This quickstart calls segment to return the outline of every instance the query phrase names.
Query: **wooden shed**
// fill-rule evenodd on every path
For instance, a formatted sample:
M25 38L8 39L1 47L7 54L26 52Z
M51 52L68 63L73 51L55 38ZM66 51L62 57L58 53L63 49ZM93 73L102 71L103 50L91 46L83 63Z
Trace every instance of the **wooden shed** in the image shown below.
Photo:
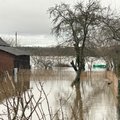
M3 71L7 71L12 72L14 68L23 69L30 69L30 53L26 51L24 51L14 47L11 47L5 42L0 38L0 73L5 72Z

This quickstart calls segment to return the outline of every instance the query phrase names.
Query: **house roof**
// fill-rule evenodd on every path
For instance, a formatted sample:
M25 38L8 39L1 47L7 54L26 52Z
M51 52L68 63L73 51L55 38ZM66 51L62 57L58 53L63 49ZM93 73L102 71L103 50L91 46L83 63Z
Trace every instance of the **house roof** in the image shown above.
M0 36L0 46L7 46L7 47L11 45L8 44L4 41L3 40Z
M31 54L27 51L21 50L14 47L10 47L0 46L0 50L4 51L11 54L18 56L23 55L29 55Z
M23 55L30 55L30 53L29 52L25 50L21 50L15 47L10 47L9 43L8 45L0 36L0 50L4 51L11 54L18 56Z

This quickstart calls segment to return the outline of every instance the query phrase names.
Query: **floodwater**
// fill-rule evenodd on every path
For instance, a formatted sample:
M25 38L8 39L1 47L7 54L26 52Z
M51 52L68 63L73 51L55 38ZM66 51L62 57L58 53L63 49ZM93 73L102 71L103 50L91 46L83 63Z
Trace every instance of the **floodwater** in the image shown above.
M7 120L14 117L15 115L13 108L16 108L18 102L16 98L22 96L22 98L23 102L20 102L19 105L16 120L18 119L23 120L29 116L29 120L81 120L81 116L83 117L83 120L118 120L117 117L117 100L112 89L110 88L112 87L107 84L107 82L102 79L96 80L91 79L81 80L80 88L78 91L74 86L72 89L71 84L75 77L75 74L72 68L57 68L53 70L32 70L31 75L24 72L24 78L22 73L22 81L26 81L24 84L22 83L23 86L27 85L26 89L24 91L23 87L22 90L21 94L17 97L12 95L14 94L7 95L7 98L3 97L3 99L1 96L0 113L0 119ZM9 112L11 112L11 116L8 116ZM17 86L21 85L21 81ZM81 105L79 101L83 101ZM22 113L23 111L24 109L24 116ZM10 110L11 111L8 111L8 106ZM23 116L24 117L21 117L21 113ZM81 115L81 110L83 114ZM81 98L78 96L81 95ZM32 113L31 117L30 113ZM28 79L30 80L25 80ZM10 92L10 87L9 90Z

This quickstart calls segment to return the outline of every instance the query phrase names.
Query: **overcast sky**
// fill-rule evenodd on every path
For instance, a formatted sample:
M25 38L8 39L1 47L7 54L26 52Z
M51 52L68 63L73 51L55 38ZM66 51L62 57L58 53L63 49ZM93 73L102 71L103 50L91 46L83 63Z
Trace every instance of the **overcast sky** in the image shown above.
M0 36L5 39L14 39L14 36L15 32L18 32L18 43L22 45L26 45L44 46L49 46L54 45L58 42L56 42L56 38L51 35L50 34L51 28L52 26L50 22L49 15L47 12L48 8L52 7L53 6L62 2L72 4L72 5L78 1L80 0L0 0ZM103 5L111 5L112 8L117 10L119 11L120 4L120 0L101 0Z

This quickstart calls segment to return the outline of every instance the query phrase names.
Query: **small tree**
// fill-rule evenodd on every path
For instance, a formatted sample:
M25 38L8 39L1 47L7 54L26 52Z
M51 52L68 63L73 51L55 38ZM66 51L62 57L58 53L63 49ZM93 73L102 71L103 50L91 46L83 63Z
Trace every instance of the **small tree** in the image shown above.
M32 59L34 64L36 68L44 68L45 70L50 69L52 69L53 64L51 60L45 58L47 57L44 56L32 56Z

